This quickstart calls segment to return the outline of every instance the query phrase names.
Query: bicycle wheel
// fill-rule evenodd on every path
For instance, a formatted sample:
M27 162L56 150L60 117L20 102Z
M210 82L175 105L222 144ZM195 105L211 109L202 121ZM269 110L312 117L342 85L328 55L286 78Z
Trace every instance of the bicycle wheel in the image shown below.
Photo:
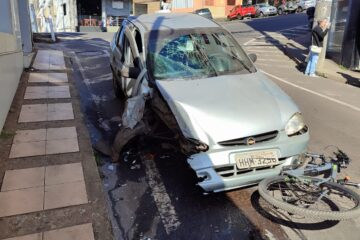
M355 192L336 183L330 182L326 182L319 185L315 185L323 180L309 177L303 177L301 181L295 178L291 178L283 176L266 179L260 182L258 190L260 195L269 203L274 206L290 213L303 216L307 216L323 220L343 220L352 219L360 216L360 196Z

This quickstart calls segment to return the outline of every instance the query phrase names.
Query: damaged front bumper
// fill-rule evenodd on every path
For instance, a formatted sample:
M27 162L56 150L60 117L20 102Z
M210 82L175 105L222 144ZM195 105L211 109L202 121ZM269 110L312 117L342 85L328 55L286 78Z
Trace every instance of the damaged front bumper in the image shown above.
M296 136L290 138L283 134L273 141L265 143L261 143L251 146L231 147L214 149L207 152L203 152L195 154L188 158L188 163L195 172L199 180L198 185L207 192L219 192L252 185L256 184L262 180L262 179L275 176L279 174L283 166L291 165L296 163L300 157L306 150L307 144L309 140L309 134L307 133L302 135ZM243 169L239 170L236 165L234 158L230 157L234 153L266 150L269 149L274 149L278 151L279 165L268 167L249 169Z

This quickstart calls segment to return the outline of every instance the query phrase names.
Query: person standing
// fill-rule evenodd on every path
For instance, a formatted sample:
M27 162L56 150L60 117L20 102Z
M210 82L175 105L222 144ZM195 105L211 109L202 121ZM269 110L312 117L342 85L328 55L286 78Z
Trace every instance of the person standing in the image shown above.
M321 19L323 20L319 20L317 26L314 27L312 31L312 45L310 46L310 50L308 63L305 71L305 75L308 75L312 77L316 77L315 70L316 72L316 67L318 60L319 54L321 53L324 39L329 30L330 24L327 19Z
M171 4L166 1L168 0L163 0L162 3L162 10L165 11L170 12L171 10Z

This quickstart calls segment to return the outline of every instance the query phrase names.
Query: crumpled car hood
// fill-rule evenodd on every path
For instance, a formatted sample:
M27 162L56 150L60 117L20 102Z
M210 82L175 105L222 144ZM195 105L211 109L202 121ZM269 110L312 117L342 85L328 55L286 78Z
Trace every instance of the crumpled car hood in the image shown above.
M294 103L279 87L269 80L262 73L258 72L256 73L241 75L227 75L216 77L191 80L181 80L155 81L159 90L171 109L185 137L194 138L202 141L210 145L223 141L250 136L267 132L284 129L287 122L294 113L299 111L297 107Z

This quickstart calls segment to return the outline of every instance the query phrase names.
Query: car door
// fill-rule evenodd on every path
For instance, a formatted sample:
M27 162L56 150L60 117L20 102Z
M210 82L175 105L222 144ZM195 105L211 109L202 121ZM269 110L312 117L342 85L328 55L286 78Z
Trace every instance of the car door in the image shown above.
M130 40L128 36L125 35L124 37L123 56L122 62L123 66L127 68L134 67L134 56L133 51L130 44ZM126 96L131 96L131 94L135 79L123 77L123 84L122 86L125 91Z
M126 20L125 20L119 30L111 45L111 57L110 55L111 60L111 64L115 80L118 81L120 87L121 86L123 85L121 75L118 73L121 71L123 63L122 58L123 60L123 53L125 29L127 24Z
M146 70L144 62L145 61L145 57L143 49L143 40L141 35L139 31L135 26L129 25L125 30L124 40L123 55L123 66L126 68L135 68L142 72L139 75L136 79L132 78L122 78L124 79L123 83L123 87L127 96L131 97L137 94L142 86L147 81L143 81L146 77Z

